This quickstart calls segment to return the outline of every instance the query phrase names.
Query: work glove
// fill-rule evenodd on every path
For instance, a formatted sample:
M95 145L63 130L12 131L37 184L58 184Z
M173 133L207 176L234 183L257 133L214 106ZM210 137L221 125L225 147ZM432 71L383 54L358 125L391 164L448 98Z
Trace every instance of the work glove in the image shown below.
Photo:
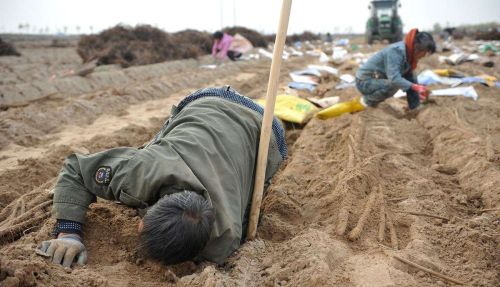
M70 267L76 258L79 265L84 265L87 260L87 252L85 247L80 236L76 234L65 234L60 236L56 239L49 240L47 241L43 241L39 250L37 253L51 259L53 263L61 264L65 267Z
M426 100L430 93L426 86L416 84L412 84L411 89L419 94L419 97L421 101L422 101Z

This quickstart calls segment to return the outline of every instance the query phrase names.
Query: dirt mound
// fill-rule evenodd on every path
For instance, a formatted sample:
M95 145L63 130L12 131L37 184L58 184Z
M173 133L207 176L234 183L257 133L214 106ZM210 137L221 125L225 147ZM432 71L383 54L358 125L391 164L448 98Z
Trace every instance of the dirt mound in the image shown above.
M195 30L191 29L187 29L172 34L173 41L177 43L181 43L182 45L199 47L200 51L200 54L207 54L211 53L212 45L212 40L211 35L207 32L202 32Z
M292 44L292 43L300 41L300 42L309 41L314 41L319 40L321 39L319 35L308 31L304 31L303 33L299 34L293 34L289 36L287 36L287 41L286 39L287 44Z
M268 46L268 42L264 36L258 32L254 30L239 26L235 26L233 27L226 27L223 31L231 35L240 34L250 41L254 47L264 47L264 48Z
M290 45L296 42L313 41L319 40L322 38L318 35L308 31L304 31L303 33L299 34L293 34L286 37L286 45ZM275 41L276 35L274 34L270 34L272 35L268 35L264 36L267 42L274 43Z
M112 64L118 64L124 67L139 65L144 65L162 62L169 60L189 58L197 58L200 54L200 49L194 45L190 45L183 43L179 43L169 34L161 30L148 25L140 25L133 28L119 25L106 30L96 35L83 36L78 43L77 52L85 63L98 58L97 65Z
M73 45L70 40L66 39L62 39L56 38L57 39L52 39L51 43L49 47L58 48L63 48L70 47Z
M488 41L495 40L500 40L500 31L496 30L489 30L491 31L477 32L474 35L475 40L484 40Z
M270 35L265 35L264 37L267 42L270 43L274 43L276 38L276 34L268 34Z
M12 44L5 42L0 38L0 56L21 56L21 54L16 50Z

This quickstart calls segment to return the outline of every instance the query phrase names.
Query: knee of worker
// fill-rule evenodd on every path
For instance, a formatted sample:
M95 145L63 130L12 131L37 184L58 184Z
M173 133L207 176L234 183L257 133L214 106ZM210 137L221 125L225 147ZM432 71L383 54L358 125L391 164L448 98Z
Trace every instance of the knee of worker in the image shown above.
M214 211L207 200L198 193L190 191L184 191L166 196L162 198L153 206L148 211L143 219L144 226L140 235L140 249L147 256L155 260L160 261L167 265L180 263L194 258L203 250L209 240L215 217Z
M366 105L371 106L375 106L379 103L382 102L391 97L397 92L397 88L396 88L389 84L385 85L380 85L378 89L374 90L370 93L363 93L363 101Z

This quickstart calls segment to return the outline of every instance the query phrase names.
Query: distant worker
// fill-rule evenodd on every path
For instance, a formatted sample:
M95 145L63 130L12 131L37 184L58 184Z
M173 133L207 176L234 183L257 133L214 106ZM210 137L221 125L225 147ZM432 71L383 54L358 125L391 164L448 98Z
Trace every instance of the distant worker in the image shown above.
M220 264L239 247L246 234L254 182L254 177L263 111L262 107L228 87L202 89L189 96L173 107L171 116L151 142L140 148L119 147L88 155L74 154L67 158L61 171L54 192L54 210L57 223L53 234L58 238L42 242L39 253L50 258L52 262L68 267L75 261L81 264L86 262L87 252L83 242L83 227L88 207L97 197L117 201L146 212L138 227L140 235L140 247L148 257L167 264L174 264L189 260L208 260ZM276 118L272 122L273 131L270 142L265 180L266 187L288 154L282 126Z
M436 45L431 34L424 32L420 32L416 29L412 29L406 36L404 41L398 42L391 45L378 52L363 65L356 73L356 87L363 94L359 102L364 106L374 107L381 102L391 97L400 89L407 93L408 106L411 111L420 105L421 100L425 100L429 95L429 90L424 86L417 83L414 72L420 59L429 54L433 54L436 50Z
M400 89L407 92L408 110L414 110L420 105L420 101L424 101L430 94L429 90L424 86L417 83L413 71L416 69L418 61L428 54L434 53L436 49L436 45L431 34L413 29L407 35L404 41L398 42L391 45L378 52L365 63L361 67L356 74L356 87L363 95L348 102L339 103L319 112L316 116L321 119L326 119L339 116L345 113L362 111L367 107L375 107L381 102L391 97Z
M222 31L218 31L213 34L214 43L212 49L212 56L216 59L224 59L228 58L233 61L235 61L241 58L243 54L247 52L253 48L252 44L245 38L239 34L232 36L226 33L220 32Z

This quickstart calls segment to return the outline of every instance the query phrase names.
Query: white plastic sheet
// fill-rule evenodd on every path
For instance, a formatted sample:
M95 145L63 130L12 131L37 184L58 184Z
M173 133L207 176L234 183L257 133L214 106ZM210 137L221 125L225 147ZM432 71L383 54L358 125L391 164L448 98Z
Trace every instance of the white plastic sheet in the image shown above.
M329 61L331 59L323 52L321 52L319 60L320 63L325 63Z
M340 78L343 82L348 83L354 83L355 81L355 77L349 74L344 74L340 76Z
M317 105L323 108L329 107L335 104L337 104L340 100L341 99L337 96L332 96L334 97L318 98L307 98L308 100Z
M444 84L452 86L457 85L461 83L461 80L456 78L442 77L430 70L426 70L424 71L418 75L417 80L419 84L424 85L431 85L437 83Z
M317 69L317 70L326 72L334 75L338 75L338 69L329 66L323 65L308 65L308 68L313 69Z
M290 77L291 77L293 82L310 84L314 85L318 85L319 81L317 78L318 77L307 75L301 75L290 73Z
M469 97L473 99L473 100L477 100L479 96L474 88L475 87L470 86L468 87L462 87L452 88L448 89L434 90L431 92L431 96L460 96Z
M479 96L473 86L469 86L467 87L459 87L455 88L443 89L433 90L430 95L430 96L434 97L439 96L462 96L472 98L473 100L477 100ZM395 98L398 98L407 96L406 92L402 91L403 90L398 90L394 95Z
M332 57L333 62L337 63L338 64L345 62L347 59L348 61L348 54L349 54L347 50L341 47L334 47Z

